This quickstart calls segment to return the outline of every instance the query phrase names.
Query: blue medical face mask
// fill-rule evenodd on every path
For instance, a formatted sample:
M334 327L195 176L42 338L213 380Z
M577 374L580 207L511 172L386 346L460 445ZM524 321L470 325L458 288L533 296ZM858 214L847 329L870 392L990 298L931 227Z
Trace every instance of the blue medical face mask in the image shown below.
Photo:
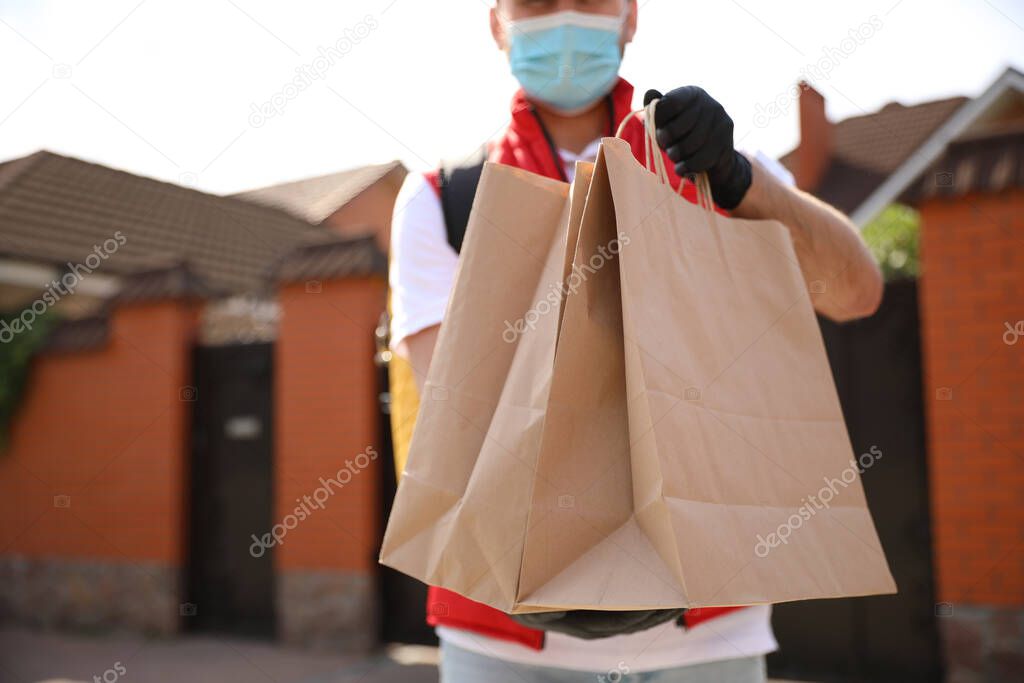
M543 103L564 114L575 114L587 109L610 92L617 81L622 56L619 44L626 13L617 17L572 11L566 11L506 24L511 71L529 97Z

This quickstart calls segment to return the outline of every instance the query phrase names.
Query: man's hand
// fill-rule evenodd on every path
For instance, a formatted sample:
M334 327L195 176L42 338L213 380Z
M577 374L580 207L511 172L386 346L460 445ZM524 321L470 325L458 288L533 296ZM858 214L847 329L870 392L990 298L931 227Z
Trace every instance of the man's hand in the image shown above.
M734 149L733 123L722 106L699 87L689 86L674 90L663 96L656 90L647 91L644 104L659 98L655 113L655 124L658 143L674 163L677 174L707 172L716 205L730 211L733 217L778 220L789 229L800 266L816 310L838 322L869 316L879 307L883 289L881 274L855 225L843 214L805 192L786 186L758 163L753 164Z
M713 197L717 205L724 209L731 210L741 203L752 182L751 163L734 149L733 122L722 106L702 89L695 86L687 86L672 91L665 95L656 90L649 90L644 97L645 106L655 99L660 99L655 111L655 121L658 143L674 163L677 174L706 172L710 181Z
M578 610L516 615L511 615L514 620L526 626L546 631L553 631L588 640L639 632L680 617L686 609L666 609L662 610L617 611Z

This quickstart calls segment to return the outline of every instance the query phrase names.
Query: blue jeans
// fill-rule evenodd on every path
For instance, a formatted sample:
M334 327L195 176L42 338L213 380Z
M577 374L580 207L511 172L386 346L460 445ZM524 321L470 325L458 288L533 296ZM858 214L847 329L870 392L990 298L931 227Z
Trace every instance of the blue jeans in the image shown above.
M766 681L764 656L747 657L642 673L624 673L617 671L602 674L584 671L526 665L484 656L441 641L440 683L762 683Z

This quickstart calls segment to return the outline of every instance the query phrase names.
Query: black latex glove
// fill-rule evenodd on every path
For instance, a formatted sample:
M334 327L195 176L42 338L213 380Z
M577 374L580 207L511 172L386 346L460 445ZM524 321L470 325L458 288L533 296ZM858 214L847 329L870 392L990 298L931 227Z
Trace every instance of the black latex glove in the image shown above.
M656 90L649 90L644 97L645 106L655 99L660 99L655 111L655 121L658 143L674 163L677 174L706 172L710 181L713 197L717 205L725 209L733 209L741 202L752 182L751 163L734 149L733 122L722 106L702 89L696 86L688 86L673 90L665 95Z
M519 623L529 627L546 631L553 631L588 640L644 631L658 625L682 616L686 609L667 609L661 610L616 611L577 610L530 614L512 615L513 619Z

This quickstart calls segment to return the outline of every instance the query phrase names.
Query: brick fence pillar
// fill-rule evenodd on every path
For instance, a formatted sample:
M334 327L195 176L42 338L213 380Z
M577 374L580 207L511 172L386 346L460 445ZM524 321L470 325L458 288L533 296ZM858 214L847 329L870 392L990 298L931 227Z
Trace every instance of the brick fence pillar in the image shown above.
M373 276L286 285L280 291L281 319L275 362L275 521L290 527L275 555L277 579L277 611L280 635L286 642L359 652L371 648L377 639L376 555L381 525L379 491L380 418L377 403L377 377L373 362L375 329L386 299L384 278Z
M957 198L928 200L922 207L922 258L921 307L936 578L939 603L936 607L945 652L948 680L958 683L1016 680L1024 669L1024 401L1024 265L1024 191L1014 190L993 195L973 194Z

